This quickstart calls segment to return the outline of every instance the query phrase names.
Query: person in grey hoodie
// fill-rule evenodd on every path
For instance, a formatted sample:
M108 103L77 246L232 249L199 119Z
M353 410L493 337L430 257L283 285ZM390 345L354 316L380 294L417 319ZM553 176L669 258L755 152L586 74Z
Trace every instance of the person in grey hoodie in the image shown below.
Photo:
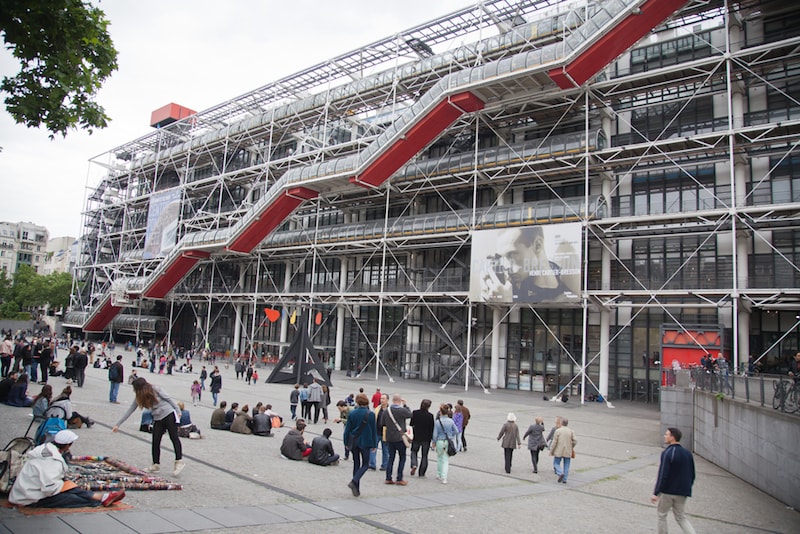
M153 464L148 470L154 473L160 471L160 446L164 431L168 432L175 451L175 462L173 472L174 476L178 476L185 466L185 462L182 459L182 451L177 422L180 418L181 410L175 401L160 388L147 382L144 378L140 377L133 381L133 386L135 398L128 409L111 430L116 433L120 425L124 423L137 407L150 410L153 418L152 440L152 454Z
M317 425L320 412L320 406L323 394L322 386L318 382L316 378L314 378L308 389L309 389L308 396L308 401L309 406L308 411L308 416L310 419L312 407L314 411L313 423Z

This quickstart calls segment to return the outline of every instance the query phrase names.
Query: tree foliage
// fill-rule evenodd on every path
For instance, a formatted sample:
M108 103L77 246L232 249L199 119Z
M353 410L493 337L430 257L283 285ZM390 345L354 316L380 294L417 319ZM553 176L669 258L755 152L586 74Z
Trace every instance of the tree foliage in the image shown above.
M53 273L49 275L40 275L31 267L27 265L20 265L13 277L13 284L9 286L7 278L3 275L0 281L0 318L13 318L20 310L33 309L45 306L53 308L60 308L69 304L72 281L71 275L64 273Z
M16 122L31 127L45 126L51 133L51 139L58 133L65 137L68 130L79 128L89 130L106 127L109 119L104 109L93 100L103 81L117 69L117 52L107 30L109 23L103 11L81 0L1 0L0 5L0 28L6 47L20 63L21 70L16 76L3 78L0 84L0 91L8 95L5 100L6 108Z

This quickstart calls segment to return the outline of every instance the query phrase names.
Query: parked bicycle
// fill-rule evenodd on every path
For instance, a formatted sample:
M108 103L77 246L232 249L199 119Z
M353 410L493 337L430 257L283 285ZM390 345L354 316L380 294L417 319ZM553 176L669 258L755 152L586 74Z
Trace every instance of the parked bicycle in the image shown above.
M773 404L773 408L788 413L796 413L800 407L800 382L782 378L778 381L773 383L774 391Z

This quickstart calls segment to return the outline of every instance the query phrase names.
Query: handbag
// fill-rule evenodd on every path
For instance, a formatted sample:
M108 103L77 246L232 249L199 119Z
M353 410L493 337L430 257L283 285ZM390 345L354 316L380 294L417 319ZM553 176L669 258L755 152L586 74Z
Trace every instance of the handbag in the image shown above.
M397 422L392 412L391 407L387 408L387 410L389 415L397 429L401 433L401 437L405 447L411 447L411 439L407 433L403 431L399 424Z
M574 459L575 457L575 450L573 449L571 454L571 458Z
M457 449L455 444L452 438L448 437L445 430L443 425L439 419L440 428L441 426L443 433L444 433L448 443L447 450L447 456L455 456L457 453Z

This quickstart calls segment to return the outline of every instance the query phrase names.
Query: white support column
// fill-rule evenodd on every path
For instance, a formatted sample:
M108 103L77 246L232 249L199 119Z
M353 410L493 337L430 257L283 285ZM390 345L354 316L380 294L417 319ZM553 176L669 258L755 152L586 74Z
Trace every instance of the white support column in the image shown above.
M501 310L497 308L492 308L492 315L493 324L492 335L491 365L490 374L490 389L497 389L499 382L498 378L500 370L500 358L501 348L505 337L501 331L502 321L503 315Z
M336 336L335 359L335 369L342 370L343 353L344 335L346 316L346 308L340 301L336 308L337 315ZM347 256L341 258L339 288L345 288L347 284L347 276L349 264Z
M233 350L236 352L241 352L241 335L242 327L241 329L242 313L242 304L234 304L235 318L234 336L233 343Z

